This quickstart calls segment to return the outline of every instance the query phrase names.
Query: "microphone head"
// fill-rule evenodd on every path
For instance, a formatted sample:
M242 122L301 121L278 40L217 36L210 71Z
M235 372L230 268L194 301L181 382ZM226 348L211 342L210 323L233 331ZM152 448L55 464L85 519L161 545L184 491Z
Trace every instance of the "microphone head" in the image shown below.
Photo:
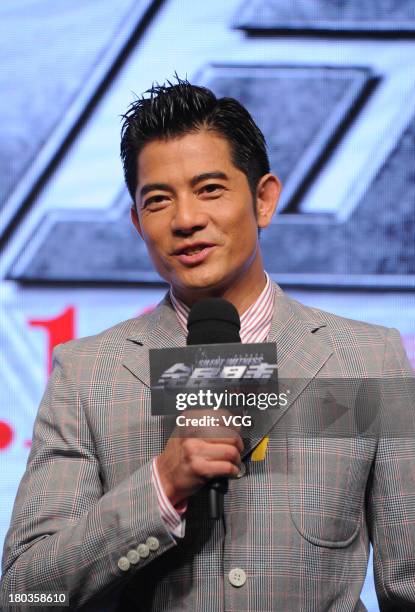
M191 308L187 324L188 330L187 345L204 344L233 343L241 343L239 332L240 328L240 320L238 312L234 305L225 299L219 298L206 298L195 303Z

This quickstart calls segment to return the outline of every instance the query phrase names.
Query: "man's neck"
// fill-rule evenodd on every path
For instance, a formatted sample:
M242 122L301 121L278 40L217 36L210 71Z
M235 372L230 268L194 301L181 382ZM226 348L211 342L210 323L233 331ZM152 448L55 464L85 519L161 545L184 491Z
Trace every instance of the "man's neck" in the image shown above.
M261 280L244 287L244 293L233 292L231 287L229 291L226 291L220 296L234 304L237 309L240 316L241 316L254 304L265 288L267 281L267 277L264 271L262 271Z

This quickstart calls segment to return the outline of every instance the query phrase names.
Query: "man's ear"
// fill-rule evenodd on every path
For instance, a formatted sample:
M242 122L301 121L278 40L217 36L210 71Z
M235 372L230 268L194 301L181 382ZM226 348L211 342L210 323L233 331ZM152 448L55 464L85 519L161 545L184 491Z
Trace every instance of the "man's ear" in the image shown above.
M259 228L266 228L270 223L277 206L282 187L280 180L274 174L267 174L260 178L257 188L256 206L257 222Z
M130 210L131 218L132 222L139 234L142 239L143 237L142 232L137 212L136 205L133 203Z

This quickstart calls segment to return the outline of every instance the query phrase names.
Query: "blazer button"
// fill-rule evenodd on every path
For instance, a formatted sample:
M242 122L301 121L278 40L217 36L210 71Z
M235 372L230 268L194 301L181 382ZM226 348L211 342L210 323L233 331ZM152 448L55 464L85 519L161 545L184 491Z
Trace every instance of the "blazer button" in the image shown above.
M228 576L230 584L235 587L240 587L244 585L246 581L247 578L245 573L243 569L239 568L234 568L229 572Z
M159 542L157 538L152 536L151 536L147 538L146 543L150 551L156 551L159 547Z
M135 549L130 549L132 550L128 551L127 556L128 561L133 565L137 564L140 559L140 555L139 554Z
M130 562L127 557L123 556L121 557L120 557L117 564L120 570L124 571L128 571L130 567Z
M236 476L238 479L243 477L246 473L246 466L244 462L242 462L239 466L239 471L237 475Z
M147 544L142 543L138 545L136 550L140 557L141 558L146 558L149 556L150 552L150 550Z

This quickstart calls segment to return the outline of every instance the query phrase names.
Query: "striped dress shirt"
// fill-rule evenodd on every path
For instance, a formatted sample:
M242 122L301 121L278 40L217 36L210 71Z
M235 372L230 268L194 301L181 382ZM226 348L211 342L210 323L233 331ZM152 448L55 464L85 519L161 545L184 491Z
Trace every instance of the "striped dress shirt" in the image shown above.
M274 299L275 291L273 286L267 273L265 273L266 277L266 285L258 298L240 317L241 328L240 335L242 343L258 343L265 342L268 336L271 325L274 307ZM183 516L187 508L187 502L183 502L177 506L173 506L165 493L159 477L155 458L152 464L152 478L157 494L160 513L167 527L171 533L180 538L184 537L185 519ZM187 321L190 310L188 306L176 297L170 288L170 298L181 326L187 335Z

